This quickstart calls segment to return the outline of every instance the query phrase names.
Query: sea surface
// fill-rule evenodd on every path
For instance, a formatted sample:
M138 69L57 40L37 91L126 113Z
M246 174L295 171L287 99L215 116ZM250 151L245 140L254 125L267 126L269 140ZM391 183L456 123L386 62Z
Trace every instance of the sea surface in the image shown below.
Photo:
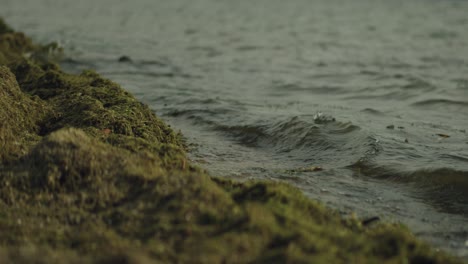
M241 180L262 179L288 182L298 187L308 196L322 201L347 216L353 211L363 218L377 216L387 221L402 221L418 236L451 253L468 259L468 1L464 0L197 0L72 0L0 0L0 15L16 29L24 32L40 43L57 42L66 50L61 65L66 71L75 73L90 68L120 84L153 109L176 130L181 130L190 146L190 158L212 174Z

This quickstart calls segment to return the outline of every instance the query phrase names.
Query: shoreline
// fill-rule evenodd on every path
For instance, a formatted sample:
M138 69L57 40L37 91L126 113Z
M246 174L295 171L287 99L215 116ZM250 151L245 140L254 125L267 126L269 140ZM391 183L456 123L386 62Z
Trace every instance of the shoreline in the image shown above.
M46 263L111 263L117 259L128 263L178 262L223 263L255 262L260 263L282 262L379 263L385 262L436 263L459 263L457 259L436 250L416 238L404 227L394 224L368 223L354 216L344 219L335 211L307 198L297 189L285 184L262 181L242 183L210 176L187 161L183 139L163 122L146 106L116 84L91 71L85 71L79 75L66 74L44 56L53 45L45 47L34 45L30 39L6 26L0 18L0 66L0 82L0 118L2 118L0 134L0 199L2 236L0 250L0 259L4 263L30 263L39 259Z

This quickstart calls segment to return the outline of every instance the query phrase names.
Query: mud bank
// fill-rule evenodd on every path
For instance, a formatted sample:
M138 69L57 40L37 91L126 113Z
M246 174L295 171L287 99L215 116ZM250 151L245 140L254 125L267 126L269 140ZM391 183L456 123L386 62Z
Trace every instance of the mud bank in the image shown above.
M91 71L86 71L79 75L70 75L62 72L58 66L44 59L52 46L38 47L21 33L15 32L0 20L0 76L0 263L356 263L459 263L456 259L434 249L417 239L403 226L381 223L365 224L356 217L343 218L337 213L307 198L298 190L287 185L273 182L254 182L240 183L211 176L187 162L182 137L156 117L150 109L116 84Z

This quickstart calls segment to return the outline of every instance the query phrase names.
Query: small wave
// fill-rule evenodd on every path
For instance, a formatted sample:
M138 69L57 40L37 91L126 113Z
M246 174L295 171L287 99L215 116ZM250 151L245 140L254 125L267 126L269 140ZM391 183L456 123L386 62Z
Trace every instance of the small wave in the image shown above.
M173 117L185 117L210 130L215 131L220 135L234 140L237 144L265 150L269 153L281 155L288 152L288 158L304 161L320 161L320 164L325 164L342 167L351 164L360 157L373 155L377 154L376 140L365 133L360 127L348 122L342 122L334 121L335 118L325 115L327 122L317 122L313 115L291 117L284 120L273 121L267 118L250 122L238 120L226 119L226 115L233 116L234 113L221 113L217 110L209 109L189 109L185 110L173 110L166 114Z
M421 78L412 76L410 76L405 79L409 82L401 87L405 90L418 90L422 92L429 92L433 91L437 89L438 88L431 83Z
M186 100L181 103L185 105L189 104L208 105L218 104L219 102L219 100L212 98L201 99L197 98L190 98Z
M463 162L468 162L468 156L464 156L455 154L443 154L439 156L442 158L447 158L453 160L455 160Z
M444 39L444 40L457 38L458 37L458 33L457 32L448 30L441 29L430 33L428 37L430 38L437 39Z
M306 92L318 94L341 94L347 91L348 90L344 87L327 85L304 85L297 83L284 83L280 81L278 81L273 84L273 90L277 91L294 92Z
M248 45L244 45L242 46L236 47L236 50L241 51L254 51L264 48L260 46Z
M468 108L468 101L462 101L447 99L427 99L429 100L425 100L413 103L412 106L423 108L432 108L430 109L439 108L445 108L449 107L462 108Z
M201 54L207 57L214 57L222 55L222 52L218 49L214 47L208 46L191 46L187 48L188 51Z
M428 57L423 57L420 59L423 63L427 64L431 64L444 66L451 67L466 67L468 63L466 60L459 58L447 57L435 56L432 56Z
M215 130L223 132L227 134L231 137L235 137L238 141L240 143L244 145L253 147L258 145L260 139L268 137L263 127L258 125L248 125L228 126L218 125Z
M468 171L455 170L450 168L439 168L435 169L423 169L408 173L403 177L410 179L414 181L420 182L430 186L449 186L466 191L468 191Z
M123 75L137 75L154 78L177 78L175 77L184 78L196 78L198 77L187 74L175 72L158 72L132 71L112 71L108 72L102 72L101 74L106 75L104 76Z
M468 171L459 170L448 168L424 168L413 170L415 171L397 169L392 166L382 166L374 165L370 160L360 160L349 167L359 171L360 174L374 178L387 179L398 182L420 182L432 186L433 184L440 185L458 185L468 191ZM398 167L396 164L394 167Z
M337 167L344 167L352 163L360 157L375 155L378 153L375 140L359 127L351 123L345 123L336 121L325 123L316 123L312 116L296 116L289 119L272 122L268 119L241 125L225 125L215 122L204 122L212 129L221 133L222 135L232 139L237 143L248 147L252 147L265 150L267 153L276 154L283 159L291 159L297 161Z
M173 117L179 117L183 116L190 119L196 117L205 115L208 116L214 116L226 114L226 113L230 111L226 110L223 111L218 109L184 109L182 110L170 110L165 113L165 115Z
M270 142L281 145L286 143L290 146L299 147L307 147L315 145L319 141L324 140L329 141L329 144L333 144L333 140L327 140L327 137L334 135L342 135L351 133L360 129L359 127L350 123L346 123L338 122L331 116L319 113L313 116L312 120L309 120L309 117L302 118L297 116L284 121L279 121L270 125L267 130L267 134L270 135Z
M377 116L382 116L386 115L382 112L373 108L364 108L366 109L362 109L361 112L366 113Z
M468 171L460 170L449 168L424 168L413 170L404 171L396 167L390 167L374 165L371 161L359 161L349 167L356 171L356 175L385 180L401 184L414 189L414 195L420 198L425 202L435 207L444 212L468 215L468 208L466 205L468 202Z
M383 88L385 87L379 87L380 91L384 93L373 94L369 94L355 95L343 97L343 99L348 100L376 100L374 99L383 100L396 100L401 101L409 98L415 96L415 95L410 93L406 91L392 91L388 92Z
M169 61L165 60L141 60L136 62L142 65L153 65L161 67L173 67L173 66Z
M468 80L466 79L455 79L451 81L456 84L456 88L459 90L464 90L462 91L468 90Z

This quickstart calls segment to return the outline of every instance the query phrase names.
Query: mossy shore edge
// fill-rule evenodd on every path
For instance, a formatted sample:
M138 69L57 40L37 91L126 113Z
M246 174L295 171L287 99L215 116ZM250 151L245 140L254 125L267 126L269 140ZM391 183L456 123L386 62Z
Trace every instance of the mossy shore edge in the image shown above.
M188 162L181 136L159 119L151 110L118 85L91 71L85 71L78 75L67 74L45 57L55 45L38 46L22 33L14 31L0 19L0 263L461 263L457 259L436 250L413 236L406 228L399 225L380 223L369 226L363 225L359 219L351 217L344 219L336 212L306 197L298 190L288 185L274 182L256 181L241 183L211 176Z

